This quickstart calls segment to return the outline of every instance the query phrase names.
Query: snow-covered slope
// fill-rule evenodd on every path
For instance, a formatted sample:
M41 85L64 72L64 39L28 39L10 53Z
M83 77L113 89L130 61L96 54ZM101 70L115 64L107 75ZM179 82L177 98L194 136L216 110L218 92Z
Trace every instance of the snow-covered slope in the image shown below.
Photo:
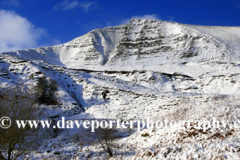
M225 44L226 44L227 48L230 52L231 53L230 58L231 61L236 62L234 61L239 61L240 53L239 48L240 50L240 45L239 47L240 41L240 27L228 27L210 26L202 26L186 25L186 27L187 27L198 30L200 32L211 36L215 38Z
M220 119L235 121L239 121L240 81L240 27L220 27L196 26L162 21L133 19L129 24L101 29L96 29L65 44L49 47L0 53L0 83L3 88L20 81L34 86L38 78L44 76L56 80L58 84L58 95L59 105L42 106L45 110L42 118L53 116L64 116L69 119L94 118L102 118L128 120L137 120L149 117L155 120L167 118L175 120L202 119L210 119L215 116ZM139 132L135 130L130 134L125 131L117 142L121 147L115 151L115 156L111 159L199 159L214 159L224 158L235 159L240 155L239 130L232 130L219 134L212 130L205 132L190 129L185 132L178 132L175 128L155 130L145 129ZM79 146L70 140L71 136L68 131L63 131L59 137L46 140L37 151L28 154L28 159L39 159L43 158L62 159L74 158L78 159L97 158L107 159L99 144L84 145L83 150L79 152ZM102 95L103 91L108 91L108 100L104 100ZM71 130L71 134L79 132L78 130ZM56 150L62 154L54 155ZM147 133L147 138L141 135Z
M155 65L169 63L199 62L214 61L222 61L233 62L240 61L240 51L239 47L240 37L240 28L236 27L214 27L194 26L162 21L132 19L129 24L118 26L94 30L67 43L60 45L35 49L31 49L5 53L31 59L40 59L49 63L74 67L81 67L87 65L99 65L103 66L116 65L132 66L139 65Z

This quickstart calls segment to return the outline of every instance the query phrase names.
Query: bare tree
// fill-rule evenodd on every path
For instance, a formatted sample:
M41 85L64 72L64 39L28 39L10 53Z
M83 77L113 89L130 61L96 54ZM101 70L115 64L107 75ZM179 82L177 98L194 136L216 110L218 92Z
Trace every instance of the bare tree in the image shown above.
M37 97L39 102L41 103L44 102L47 96L47 91L48 85L47 80L45 76L41 77L39 77L37 81L37 84L35 88L36 97Z
M36 97L33 91L30 91L26 86L25 88L23 84L19 84L13 87L5 89L1 89L0 108L0 117L6 116L10 118L12 123L10 127L7 129L0 128L0 159L11 160L16 159L20 156L27 151L35 148L38 140L37 136L35 136L37 133L37 129L30 129L30 126L28 125L24 128L19 128L17 124L16 125L16 120L34 120L37 114L36 103Z
M79 145L80 145L82 151L83 146L89 144L89 145L92 144L93 140L93 137L91 132L87 130L83 129L80 131L82 132L76 133L71 137L71 140Z
M117 133L117 129L113 128L109 128L103 129L104 128L100 128L98 129L97 129L95 133L96 133L96 136L97 140L100 144L104 151L111 157L113 156L113 150L114 148L118 148L117 142L116 144L115 141L118 137Z
M49 87L48 95L48 99L54 101L55 101L55 93L57 90L58 84L57 86L57 81L55 80L50 79L49 82L49 84L48 89Z
M53 104L57 103L56 99L56 95L57 87L58 87L57 82L56 80L51 80L53 79L48 80L45 76L38 78L37 84L35 88L36 88L35 91L36 95L38 98L38 102L40 103L49 104Z

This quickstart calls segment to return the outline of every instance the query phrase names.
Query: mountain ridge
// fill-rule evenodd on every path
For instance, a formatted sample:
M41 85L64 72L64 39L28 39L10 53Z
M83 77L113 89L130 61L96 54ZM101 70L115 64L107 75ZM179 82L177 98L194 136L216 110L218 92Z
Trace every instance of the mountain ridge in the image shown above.
M129 24L94 30L69 42L55 46L0 53L0 84L2 88L23 84L31 88L35 87L40 77L55 80L58 86L55 97L59 104L46 105L42 104L37 107L43 111L39 119L48 119L52 117L64 117L68 120L95 119L118 119L122 121L135 120L144 120L148 117L152 120L157 122L165 119L177 121L182 120L200 120L212 122L212 117L222 120L229 120L229 122L239 122L240 80L240 66L238 46L238 27L231 30L227 28L190 26L171 22L148 20L138 20L134 19ZM181 159L197 158L214 159L213 155L222 155L232 159L239 159L239 128L230 132L218 130L208 129L204 132L187 127L183 131L176 127L144 128L139 131L134 127L119 130L119 138L113 140L120 146L114 154L114 159L152 159L156 158L163 159L177 157ZM91 134L85 128L75 128L70 130L61 129L57 137L49 137L41 143L39 148L28 153L25 158L38 159L48 158L61 159L71 159L74 155L78 159L89 159L90 154L92 159L107 159L99 143L88 142L80 147L79 142L73 142L72 138L80 134L88 141ZM108 94L103 96L103 92ZM154 150L154 154L149 154ZM229 147L232 147L232 152Z
M210 61L215 60L227 62L239 61L240 53L239 48L237 45L240 40L240 34L233 38L226 36L229 34L222 31L229 30L229 27L221 27L201 26L189 25L171 22L143 19L132 19L129 24L122 25L118 26L108 27L101 29L96 29L89 32L66 43L54 46L38 48L34 49L20 50L12 52L5 52L2 54L8 54L31 59L40 59L53 64L75 67L81 67L87 65L112 66L116 65L121 66L148 65L156 65L168 63L178 63ZM211 30L218 30L228 40L224 41L218 36L211 34L206 31L209 28L214 28ZM235 44L227 42L232 39L236 40ZM237 26L232 28L236 30L240 30ZM236 48L228 49L233 46ZM233 33L229 33L230 37Z

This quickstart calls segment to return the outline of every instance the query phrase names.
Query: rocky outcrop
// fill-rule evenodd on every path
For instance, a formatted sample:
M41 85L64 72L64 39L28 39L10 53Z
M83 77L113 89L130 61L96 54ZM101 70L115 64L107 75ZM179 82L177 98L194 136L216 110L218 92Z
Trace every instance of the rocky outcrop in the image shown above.
M170 63L177 63L196 62L198 63L212 61L236 61L236 59L231 59L232 55L234 54L238 55L239 53L233 53L228 48L226 43L215 37L202 32L201 27L196 28L181 24L163 21L136 19L132 19L129 24L94 30L67 43L51 47L32 49L3 53L31 59L40 59L52 64L63 65L75 67L79 67L89 65L111 66L112 65L124 66L145 65L156 65ZM224 26L221 31L224 32Z

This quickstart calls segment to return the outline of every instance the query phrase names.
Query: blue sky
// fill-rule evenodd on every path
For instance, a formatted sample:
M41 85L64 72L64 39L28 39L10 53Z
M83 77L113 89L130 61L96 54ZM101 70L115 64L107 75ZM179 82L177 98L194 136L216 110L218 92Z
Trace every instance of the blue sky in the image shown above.
M0 52L13 50L55 45L67 42L92 30L98 28L103 28L109 26L113 26L126 23L132 18L142 18L157 19L167 21L171 21L189 24L204 25L231 26L240 26L240 0L130 0L112 1L65 0L0 0Z

